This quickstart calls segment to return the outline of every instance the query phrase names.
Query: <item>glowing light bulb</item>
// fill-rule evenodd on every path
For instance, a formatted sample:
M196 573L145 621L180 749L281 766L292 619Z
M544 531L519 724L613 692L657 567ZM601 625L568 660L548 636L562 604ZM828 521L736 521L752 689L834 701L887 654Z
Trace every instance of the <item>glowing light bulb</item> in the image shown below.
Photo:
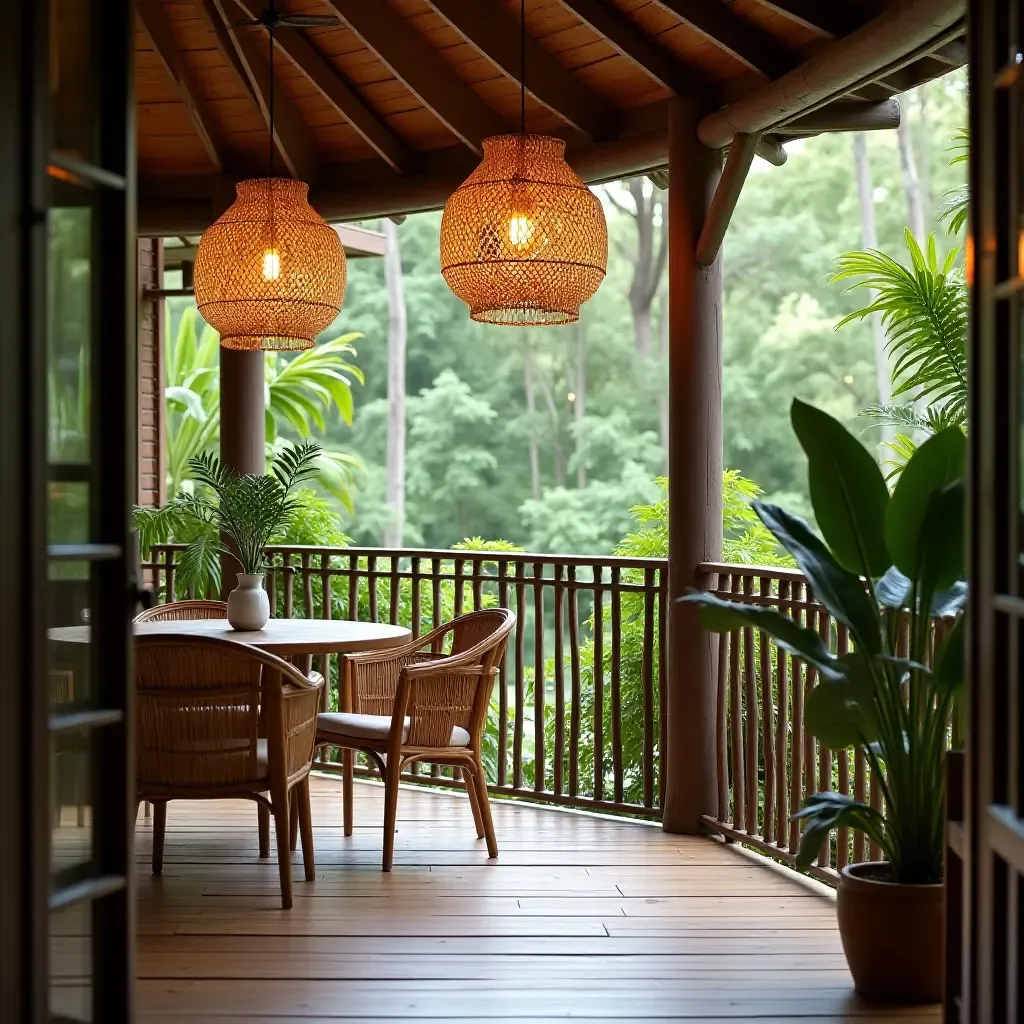
M843 379L844 383L851 386L854 382L854 378L851 374L846 374Z
M508 223L508 238L512 247L520 251L527 248L532 244L536 229L536 223L534 219L522 213L517 213L511 216Z
M577 396L575 392L571 391L567 393L567 400L571 403L575 402Z
M275 281L279 279L281 271L281 264L280 255L277 249L271 248L264 251L262 262L262 270L263 278L267 281Z

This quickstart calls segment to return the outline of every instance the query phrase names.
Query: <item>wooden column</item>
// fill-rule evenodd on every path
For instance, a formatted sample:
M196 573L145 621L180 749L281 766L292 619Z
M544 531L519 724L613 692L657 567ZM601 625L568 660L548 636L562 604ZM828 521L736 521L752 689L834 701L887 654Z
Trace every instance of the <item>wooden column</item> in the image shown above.
M220 348L220 448L221 458L226 467L240 474L263 474L266 468L265 443L264 374L265 356L262 351L237 351ZM225 558L222 562L222 595L224 599L234 587L237 565Z
M708 266L700 266L696 257L698 239L721 171L721 156L699 143L696 130L701 111L691 101L681 98L672 101L670 117L669 166L669 587L666 732L664 829L671 832L696 833L701 829L701 815L716 811L715 698L717 645L701 630L695 608L676 602L696 581L696 565L722 557L722 277L720 256Z

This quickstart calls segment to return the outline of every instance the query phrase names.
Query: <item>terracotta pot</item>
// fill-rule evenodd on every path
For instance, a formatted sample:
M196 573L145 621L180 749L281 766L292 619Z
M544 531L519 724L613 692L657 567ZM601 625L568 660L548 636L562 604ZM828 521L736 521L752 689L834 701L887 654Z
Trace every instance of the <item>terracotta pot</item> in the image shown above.
M263 587L264 574L248 574L238 573L237 577L238 585L228 596L227 605L227 618L233 629L241 631L257 631L263 629L269 620L270 614L269 598Z
M837 895L837 918L844 951L858 994L881 1002L928 1003L941 1001L943 994L944 968L944 888L942 884L920 885L899 884L883 880L889 868L883 861L849 865L843 869Z

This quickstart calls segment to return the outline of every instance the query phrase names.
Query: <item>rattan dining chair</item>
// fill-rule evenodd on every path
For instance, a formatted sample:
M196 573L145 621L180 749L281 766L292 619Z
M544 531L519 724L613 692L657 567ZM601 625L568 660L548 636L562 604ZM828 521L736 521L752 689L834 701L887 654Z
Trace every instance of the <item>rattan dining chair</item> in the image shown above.
M508 609L497 608L477 611L457 618L405 646L388 651L342 656L342 665L352 713L320 713L315 743L360 751L375 761L385 782L385 811L383 849L383 871L392 870L399 784L402 770L416 762L449 765L462 769L478 838L486 838L490 858L498 855L481 752L481 739L495 678L516 616ZM352 764L349 756L344 767L344 835L352 834Z
M225 601L190 599L158 604L135 615L134 622L199 620L227 619L227 605Z
M292 907L291 852L289 842L289 796L297 802L306 880L315 878L308 779L313 753L322 683L314 683L283 659L246 644L221 638L166 634L139 637L136 642L136 745L137 803L148 799L154 806L152 872L161 875L168 800L250 798L266 808L275 820L283 908ZM260 830L260 855L269 854L269 837ZM261 711L266 736L261 738Z

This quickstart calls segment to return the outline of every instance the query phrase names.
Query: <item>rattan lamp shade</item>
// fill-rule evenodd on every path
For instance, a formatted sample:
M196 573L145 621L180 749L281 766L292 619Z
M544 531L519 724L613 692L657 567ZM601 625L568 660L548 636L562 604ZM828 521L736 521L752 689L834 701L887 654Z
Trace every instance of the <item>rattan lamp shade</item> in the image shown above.
M498 324L522 326L569 323L578 319L580 306L596 292L605 274L607 262L607 227L601 203L564 161L564 140L540 135L504 135L483 140L484 160L447 201L442 219L440 241L442 273L451 290L469 306L471 319Z
M220 333L221 346L232 349L295 350L313 348L314 338L336 318L343 301L346 284L346 260L339 236L307 202L308 185L290 179L270 178L241 181L236 187L237 199L202 236L193 269L196 304L203 318Z

